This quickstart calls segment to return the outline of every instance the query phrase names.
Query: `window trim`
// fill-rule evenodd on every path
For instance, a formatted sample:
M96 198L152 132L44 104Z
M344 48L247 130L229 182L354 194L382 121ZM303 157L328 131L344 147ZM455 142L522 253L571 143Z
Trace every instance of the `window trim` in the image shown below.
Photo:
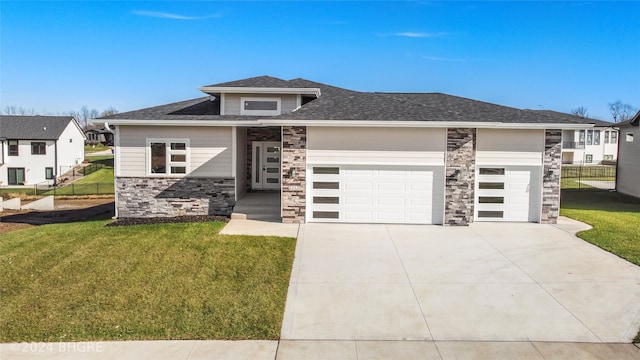
M47 145L46 142L40 141L33 141L31 142L30 143L31 151L31 155L46 155L46 149ZM41 150L43 150L43 152L35 152L34 149ZM36 146L37 146L37 148L33 147ZM39 146L42 145L42 147Z
M281 115L281 98L277 97L240 97L240 115L255 115L268 116ZM277 104L277 110L245 110L244 105L245 101L275 101Z
M147 138L146 141L145 154L146 152L145 170L146 176L153 177L186 177L190 172L190 139L186 138ZM165 143L165 163L166 173L152 173L151 170L152 163L151 154L151 143ZM171 154L175 155L182 154L186 155L186 159L184 162L180 161L171 161ZM185 143L185 150L171 150L171 143ZM178 166L185 166L185 173L171 173L171 168Z

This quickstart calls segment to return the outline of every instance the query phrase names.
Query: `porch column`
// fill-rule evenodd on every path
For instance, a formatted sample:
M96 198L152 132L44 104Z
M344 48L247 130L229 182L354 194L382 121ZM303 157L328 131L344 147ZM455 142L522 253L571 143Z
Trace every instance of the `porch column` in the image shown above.
M562 130L545 130L545 146L543 164L543 180L542 211L540 224L555 224L559 215L560 201L560 181L562 157Z
M306 203L306 136L307 128L303 126L282 126L282 188L281 192L282 216L282 223L305 223Z
M446 178L445 183L445 204L444 225L461 226L466 226L473 221L474 213L475 169L476 147L476 129L472 128L449 128L447 131L447 147L445 171Z

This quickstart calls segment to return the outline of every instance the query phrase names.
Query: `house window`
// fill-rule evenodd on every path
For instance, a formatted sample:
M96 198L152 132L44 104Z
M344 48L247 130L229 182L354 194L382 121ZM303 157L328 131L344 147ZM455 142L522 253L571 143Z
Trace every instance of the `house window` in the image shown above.
M592 163L593 161L593 155L591 154L586 154L585 157L585 162L588 163Z
M50 180L54 178L53 168L51 167L46 167L45 170L45 179Z
M610 133L609 131L605 131L604 134L604 143L607 144L610 142L609 139Z
M31 142L31 154L34 155L45 155L46 153L46 143L44 142Z
M8 140L8 155L11 156L18 156L19 154L18 140Z
M593 144L596 145L600 145L600 131L596 130L594 132L594 139Z
M25 169L23 168L8 168L8 184L11 185L23 185L25 180Z
M634 140L634 133L632 132L627 132L626 135L626 142L633 142Z
M612 144L616 144L617 142L617 131L611 131L611 142Z
M188 171L189 155L189 145L187 139L172 139L168 140L160 139L147 139L149 155L149 173L160 175L164 174L169 175L186 175Z
M580 144L584 145L585 143L585 130L580 130L579 133L579 144Z
M593 130L588 130L587 133L586 144L588 145L592 145L593 141Z
M281 98L261 98L241 97L241 115L277 115L281 114Z

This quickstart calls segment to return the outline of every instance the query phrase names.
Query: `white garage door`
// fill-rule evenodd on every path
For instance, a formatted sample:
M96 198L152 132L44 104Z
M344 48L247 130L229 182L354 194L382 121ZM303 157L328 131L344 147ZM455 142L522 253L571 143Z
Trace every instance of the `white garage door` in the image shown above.
M319 222L385 223L429 224L442 222L443 195L444 185L443 169L439 167L385 166L355 166L351 165L329 166L313 165L308 170L309 180L308 221Z
M477 169L476 196L476 221L536 221L536 214L532 213L538 204L539 184L535 181L538 177L539 168L513 166L507 167L488 167L484 166Z

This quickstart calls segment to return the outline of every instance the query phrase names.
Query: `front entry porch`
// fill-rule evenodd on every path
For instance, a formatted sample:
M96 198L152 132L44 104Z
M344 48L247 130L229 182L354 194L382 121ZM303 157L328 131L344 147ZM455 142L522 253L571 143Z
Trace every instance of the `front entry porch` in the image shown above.
M232 219L243 219L256 220L268 222L281 222L281 200L279 191L263 191L261 192L249 192L244 194L241 198L237 200L231 216Z
M299 224L285 224L281 223L280 192L251 192L247 193L236 202L230 221L221 232L221 234L234 235L284 236L285 237L297 237Z

